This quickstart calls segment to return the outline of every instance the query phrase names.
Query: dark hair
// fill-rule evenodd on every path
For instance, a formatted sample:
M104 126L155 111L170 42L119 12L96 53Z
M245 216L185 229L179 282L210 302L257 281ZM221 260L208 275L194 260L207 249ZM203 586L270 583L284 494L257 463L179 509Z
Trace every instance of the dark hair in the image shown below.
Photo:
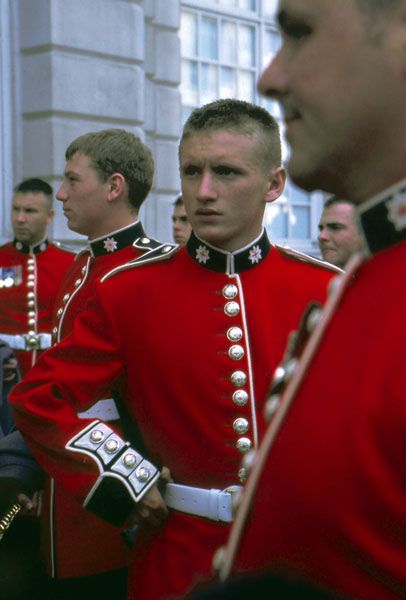
M41 179L37 178L32 178L24 180L15 186L14 191L16 193L23 193L34 192L32 193L40 192L48 196L53 196L53 189L50 184Z
M327 208L331 207L332 205L346 203L344 204L354 205L352 204L354 203L349 200L333 195L335 196L331 196L325 200L323 207L324 209Z
M175 207L179 206L184 205L182 196L180 193L180 196L179 194L173 203L173 204Z
M222 99L210 103L194 110L185 123L180 143L180 150L184 140L190 135L197 132L213 130L226 130L242 134L253 135L259 132L261 140L261 159L265 168L281 165L281 144L278 124L268 111L261 107L245 101L233 99Z
M138 210L150 191L152 184L154 172L154 163L151 151L139 138L132 133L122 129L107 129L82 135L74 140L68 147L64 155L67 161L76 153L80 153L88 157L92 166L97 172L101 180L105 181L114 173L120 173L125 179L128 186L128 197L130 205Z
M24 194L31 193L40 193L44 194L47 198L49 208L53 207L52 206L53 200L53 189L50 184L43 180L39 178L29 178L21 182L14 187L14 193L20 193Z

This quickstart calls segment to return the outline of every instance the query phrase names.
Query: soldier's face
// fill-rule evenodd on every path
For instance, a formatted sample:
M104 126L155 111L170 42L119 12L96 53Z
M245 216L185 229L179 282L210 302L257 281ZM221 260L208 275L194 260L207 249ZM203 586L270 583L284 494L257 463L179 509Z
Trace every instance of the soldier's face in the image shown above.
M336 203L324 209L320 220L318 241L323 259L343 269L349 259L353 254L361 249L361 237L355 222L354 215L354 207L347 203Z
M219 248L232 252L249 244L261 233L266 202L276 199L284 189L284 172L282 168L273 169L268 172L263 168L260 153L261 146L258 134L248 135L221 130L213 131L193 133L184 138L180 150L180 170L182 185L182 196L192 228L198 237Z
M187 216L185 208L183 204L181 204L174 207L172 218L173 236L175 243L184 246L187 242L190 236L191 232L191 225Z
M62 202L64 215L67 219L69 228L92 239L108 233L108 221L111 216L107 199L109 194L109 183L101 181L97 172L91 165L88 157L77 152L67 161L62 183L56 195L57 199Z
M53 209L49 207L49 203L46 195L40 192L16 193L13 198L11 213L11 222L15 238L21 242L30 245L34 245L38 243L46 237L48 226L52 219L53 213Z
M288 171L295 183L308 190L323 189L344 197L350 197L346 192L348 187L352 197L364 195L359 185L371 186L371 179L380 175L371 171L371 164L382 164L382 143L395 133L388 129L388 123L398 123L404 107L399 99L399 83L394 75L394 41L390 38L394 30L394 18L386 11L378 14L361 11L354 0L280 0L278 16L282 35L282 47L260 78L258 85L260 93L280 101L286 126L286 136L291 148Z

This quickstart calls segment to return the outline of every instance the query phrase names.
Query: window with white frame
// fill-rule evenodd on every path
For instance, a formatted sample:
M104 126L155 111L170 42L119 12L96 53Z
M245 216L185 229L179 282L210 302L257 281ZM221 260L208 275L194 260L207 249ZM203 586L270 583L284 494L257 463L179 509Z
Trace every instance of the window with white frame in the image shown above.
M256 89L256 82L261 71L278 49L280 41L274 18L278 0L190 0L182 2L180 34L182 62L181 87L183 122L193 109L218 98L232 97L257 103L267 108L280 124L283 136L280 108L277 103L260 97ZM283 196L267 208L265 223L272 239L280 243L285 243L304 251L315 254L318 218L322 201L321 194L307 194L288 181ZM283 140L283 157L287 160L288 148Z

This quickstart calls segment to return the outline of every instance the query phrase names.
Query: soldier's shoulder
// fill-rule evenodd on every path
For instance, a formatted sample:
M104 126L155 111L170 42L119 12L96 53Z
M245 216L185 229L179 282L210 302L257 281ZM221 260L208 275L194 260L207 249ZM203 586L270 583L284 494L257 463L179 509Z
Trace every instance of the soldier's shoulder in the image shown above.
M144 238L144 240L148 239L148 244L145 240L141 247L139 240L138 243L134 243L134 247L146 251L136 258L123 264L119 265L107 273L101 278L101 282L104 282L121 273L131 270L159 263L169 262L176 254L179 250L181 246L174 244L157 242L148 238Z
M275 244L275 249L284 257L300 263L320 268L333 273L342 273L341 269L332 264L307 254L296 250L287 246Z
M77 255L77 250L74 249L56 240L52 240L51 242L50 240L50 244L59 250L66 253L73 255Z

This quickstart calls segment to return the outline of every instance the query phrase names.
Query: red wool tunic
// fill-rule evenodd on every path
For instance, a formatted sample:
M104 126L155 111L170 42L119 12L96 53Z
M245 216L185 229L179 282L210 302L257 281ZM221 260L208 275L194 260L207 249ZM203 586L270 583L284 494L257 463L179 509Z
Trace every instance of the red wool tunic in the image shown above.
M121 514L117 494L113 495L96 462L85 453L72 450L70 440L90 424L79 420L76 413L84 410L120 377L124 377L126 386L125 402L129 413L140 429L151 461L158 466L168 466L176 484L221 489L244 481L245 473L239 467L241 455L259 444L264 428L260 419L273 371L281 359L287 336L310 300L324 300L332 270L288 251L273 247L264 233L247 248L232 254L215 249L192 234L187 246L161 262L153 261L117 272L97 286L95 298L75 322L74 332L44 357L29 378L15 389L12 399L16 409L16 419L38 459L79 501L103 507L113 521L125 520L128 512ZM213 550L228 537L229 525L173 510L163 529L157 532L139 531L130 568L129 597L155 600L183 595L194 583L210 573Z
M13 348L23 376L34 363L40 352L50 346L51 319L55 297L67 269L73 261L75 255L71 252L45 240L34 246L29 246L15 240L0 247L0 336ZM37 334L47 334L39 338Z
M406 182L361 207L360 215L363 232L372 256L362 263L335 297L331 298L333 315L305 372L302 363L298 366L304 374L296 394L288 387L280 401L282 407L290 394L293 402L272 444L264 444L247 485L246 493L223 564L233 564L232 573L256 573L266 570L303 578L350 598L365 600L398 600L406 597L406 392L405 363L406 331L406 288L404 274L406 255L405 229L406 187Z
M102 520L97 516L86 510L54 479L49 479L47 483L43 515L44 534L43 539L43 549L50 574L55 577L62 578L80 577L117 569L128 565L130 551L121 538L119 529ZM53 320L54 325L53 332L54 342L58 342L72 331L74 321L78 314L84 310L97 282L104 275L118 265L131 261L147 251L152 250L158 243L147 238L140 222L131 225L97 240L90 242L90 249L80 253L66 274L56 299ZM111 418L117 421L117 412L112 412Z

